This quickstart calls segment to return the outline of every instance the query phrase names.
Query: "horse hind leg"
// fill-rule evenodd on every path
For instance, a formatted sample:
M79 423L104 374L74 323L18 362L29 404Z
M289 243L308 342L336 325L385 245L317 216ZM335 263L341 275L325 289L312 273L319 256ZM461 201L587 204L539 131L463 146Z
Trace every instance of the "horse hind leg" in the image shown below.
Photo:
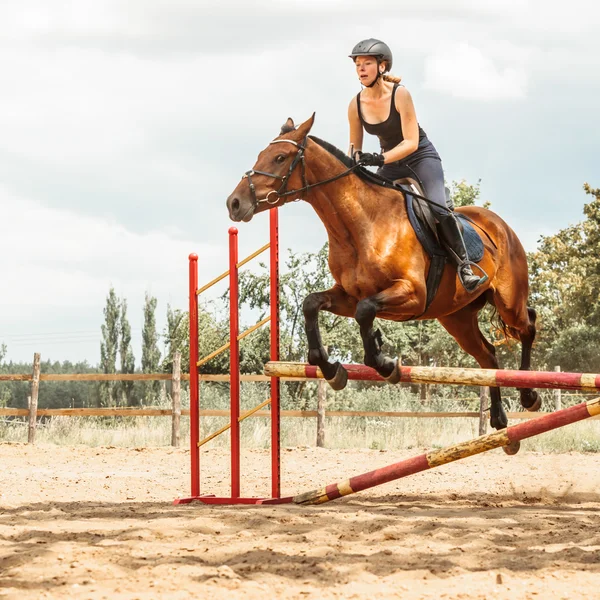
M520 341L522 346L519 370L530 370L531 366L531 353L536 334L536 313L533 308L525 306L524 309L518 312L509 310L495 299L495 304L499 314L502 319L506 324L508 332L510 336ZM539 410L541 406L541 399L537 391L531 388L519 388L520 398L521 405L528 411L534 412Z
M531 352L536 334L536 328L535 324L537 315L535 310L531 307L527 307L528 323L524 329L519 332L519 337L522 344L522 355L519 370L530 370L531 364ZM541 399L536 391L530 388L520 389L520 400L523 407L530 411L534 412L539 410L541 406Z
M461 348L475 359L481 368L499 369L499 365L496 355L495 347L484 337L479 328L477 317L479 311L485 303L485 299L481 298L457 312L438 319L442 325L457 342ZM506 428L508 424L507 416L502 403L500 388L496 387L490 387L490 424L494 429L499 430ZM512 455L517 453L521 444L517 441L503 447L506 453Z

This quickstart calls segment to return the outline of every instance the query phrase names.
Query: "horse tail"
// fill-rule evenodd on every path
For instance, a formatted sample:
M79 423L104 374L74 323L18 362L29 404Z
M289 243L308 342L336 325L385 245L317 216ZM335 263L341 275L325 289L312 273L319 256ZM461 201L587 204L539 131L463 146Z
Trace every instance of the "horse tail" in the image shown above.
M510 344L510 339L520 340L519 334L518 330L511 326L507 325L499 313L495 305L490 304L491 308L490 321L489 320L491 326L494 331L500 334L501 339L497 340L493 345L499 345Z

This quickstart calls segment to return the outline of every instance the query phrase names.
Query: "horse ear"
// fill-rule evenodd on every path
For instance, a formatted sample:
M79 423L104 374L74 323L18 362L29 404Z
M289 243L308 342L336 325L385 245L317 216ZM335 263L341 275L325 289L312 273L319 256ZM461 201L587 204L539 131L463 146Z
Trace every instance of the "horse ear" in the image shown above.
M290 132L295 130L295 125L293 120L290 116L281 128L280 135Z
M308 135L314 123L316 113L313 113L309 119L300 125L297 129L298 135L297 134L298 139L302 139Z

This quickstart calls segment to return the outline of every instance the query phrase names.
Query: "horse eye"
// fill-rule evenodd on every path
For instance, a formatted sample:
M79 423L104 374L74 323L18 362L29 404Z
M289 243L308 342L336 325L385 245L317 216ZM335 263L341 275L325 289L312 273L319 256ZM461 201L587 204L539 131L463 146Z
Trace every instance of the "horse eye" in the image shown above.
M284 162L286 158L285 155L281 155L281 154L275 158L275 162L280 164Z

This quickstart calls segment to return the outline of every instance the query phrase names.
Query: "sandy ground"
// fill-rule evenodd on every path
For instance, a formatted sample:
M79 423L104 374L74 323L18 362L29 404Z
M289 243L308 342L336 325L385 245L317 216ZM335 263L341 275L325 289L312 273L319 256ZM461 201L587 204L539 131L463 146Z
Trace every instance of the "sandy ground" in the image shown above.
M232 598L259 599L274 598L531 599L600 598L600 455L545 455L523 452L510 458L498 450L398 481L320 507L276 506L250 507L172 506L174 497L189 495L188 454L185 450L66 447L0 444L0 598L175 598ZM420 453L301 448L284 451L284 493L293 494ZM244 454L244 493L262 495L268 491L268 452L254 451ZM204 492L227 493L227 456L224 450L203 452Z

